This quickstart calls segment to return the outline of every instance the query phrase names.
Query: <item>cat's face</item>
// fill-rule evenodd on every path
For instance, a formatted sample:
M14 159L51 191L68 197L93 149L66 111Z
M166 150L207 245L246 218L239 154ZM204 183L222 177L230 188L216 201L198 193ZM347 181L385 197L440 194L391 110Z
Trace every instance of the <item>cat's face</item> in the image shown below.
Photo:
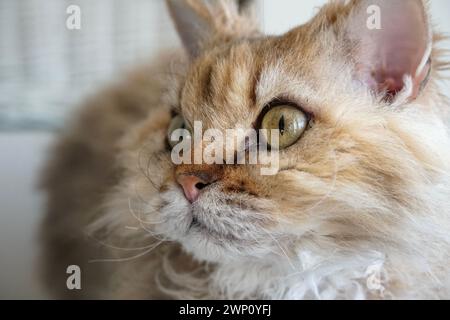
M199 259L219 261L249 257L283 259L302 249L318 247L332 249L339 246L363 245L371 240L392 233L401 226L403 207L408 205L417 185L423 182L425 171L422 162L426 159L423 130L417 130L416 126L428 127L417 114L394 103L408 105L416 98L415 83L423 86L423 79L412 78L412 89L403 83L397 91L390 91L392 78L379 80L373 72L369 82L367 74L361 75L362 64L349 58L357 50L347 38L353 5L333 5L324 10L310 23L280 37L227 37L225 41L213 41L200 52L195 51L185 73L170 84L173 94L168 98L167 107L172 109L172 115L166 110L157 111L141 129L137 145L145 143L146 166L152 185L137 171L134 183L142 187L141 197L145 200L145 212L152 212L152 230L162 237L178 241ZM175 120L179 126L194 127L194 121L200 121L204 130L215 129L222 131L238 127L260 129L266 117L275 109L275 123L282 127L281 115L305 120L279 152L279 169L276 175L261 175L260 165L216 164L172 164L171 150L166 141ZM370 90L385 85L377 98ZM395 70L409 75L409 66L404 70ZM148 132L152 132L152 141L148 137ZM427 45L417 44L417 48Z

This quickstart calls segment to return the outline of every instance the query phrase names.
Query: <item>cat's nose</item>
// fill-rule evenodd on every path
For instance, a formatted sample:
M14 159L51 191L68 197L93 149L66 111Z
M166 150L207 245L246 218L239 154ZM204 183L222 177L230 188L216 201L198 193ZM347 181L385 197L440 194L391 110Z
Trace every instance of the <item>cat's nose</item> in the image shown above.
M182 186L186 199L191 203L195 202L198 198L200 194L202 189L203 189L209 185L214 182L212 178L207 175L183 174L177 175L177 182Z

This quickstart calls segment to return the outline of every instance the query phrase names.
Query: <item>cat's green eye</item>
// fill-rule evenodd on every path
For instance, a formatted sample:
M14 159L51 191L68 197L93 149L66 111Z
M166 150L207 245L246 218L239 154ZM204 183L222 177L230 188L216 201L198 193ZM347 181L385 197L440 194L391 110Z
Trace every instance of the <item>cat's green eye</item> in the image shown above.
M182 136L178 141L170 139L172 138L172 134L175 130L180 129L184 129L188 130L184 119L181 115L177 115L172 119L168 129L168 131L167 135L168 141L171 147L173 147L180 142L183 138Z
M280 105L272 108L262 117L261 127L264 131L266 142L270 145L272 138L272 129L278 130L279 136L279 149L284 149L294 144L300 138L307 128L309 119L307 115L299 109L293 106L287 105Z

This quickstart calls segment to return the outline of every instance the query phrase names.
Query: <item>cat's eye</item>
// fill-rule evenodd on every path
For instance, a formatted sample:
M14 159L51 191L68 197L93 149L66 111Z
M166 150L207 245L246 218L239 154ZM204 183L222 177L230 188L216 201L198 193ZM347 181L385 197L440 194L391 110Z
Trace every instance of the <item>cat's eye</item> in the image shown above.
M169 143L171 147L173 147L180 142L183 138L181 137L179 141L173 141L171 138L173 132L178 129L187 129L187 127L184 118L180 115L176 115L171 121L171 122L168 129L167 138Z
M266 142L270 145L272 138L272 129L278 130L279 140L279 149L284 149L294 144L300 138L307 128L309 120L308 115L301 111L300 109L290 105L279 105L269 109L262 119L260 128L262 129L266 139Z

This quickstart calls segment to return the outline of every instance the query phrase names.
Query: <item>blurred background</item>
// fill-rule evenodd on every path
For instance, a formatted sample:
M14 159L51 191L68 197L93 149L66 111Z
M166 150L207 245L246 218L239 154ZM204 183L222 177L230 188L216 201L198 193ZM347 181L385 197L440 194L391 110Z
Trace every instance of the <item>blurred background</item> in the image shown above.
M38 251L36 231L42 217L43 197L36 188L37 178L47 154L48 147L64 125L64 120L85 96L121 76L121 72L140 62L147 61L161 49L180 46L172 26L163 0L0 0L0 299L31 299L47 297L37 278L38 272L35 263ZM255 0L262 29L269 34L280 34L308 20L326 0ZM432 17L437 30L450 33L450 0L431 0ZM66 21L70 15L66 10L74 4L81 9L80 29L67 29ZM443 89L450 94L448 83Z

